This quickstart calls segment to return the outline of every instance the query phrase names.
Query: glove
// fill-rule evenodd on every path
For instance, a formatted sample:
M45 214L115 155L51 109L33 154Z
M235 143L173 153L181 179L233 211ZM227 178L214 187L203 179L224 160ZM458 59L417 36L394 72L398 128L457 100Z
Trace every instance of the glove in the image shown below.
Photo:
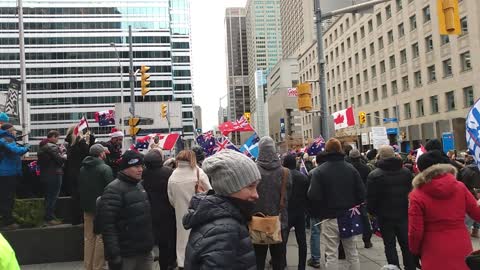
M422 269L420 261L420 258L421 260L420 256L416 255L413 255L413 260L416 267L416 268L421 269Z
M122 258L119 256L118 256L113 259L108 261L108 265L110 270L121 270L122 268Z

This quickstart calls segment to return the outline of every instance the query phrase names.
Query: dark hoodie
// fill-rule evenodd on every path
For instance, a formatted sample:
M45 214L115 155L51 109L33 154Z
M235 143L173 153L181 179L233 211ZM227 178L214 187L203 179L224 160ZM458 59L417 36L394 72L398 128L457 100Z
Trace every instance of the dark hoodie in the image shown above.
M188 212L183 219L183 224L186 230L191 229L189 240L186 247L185 268L189 270L205 269L256 270L256 259L252 243L250 239L247 223L249 216L243 213L248 211L242 211L241 202L235 199L218 195L197 195L192 198Z
M259 212L269 216L278 216L280 208L281 186L284 169L288 171L287 169L282 167L280 160L276 152L274 141L269 137L263 137L259 142L259 155L256 163L261 175L261 179L257 187L259 198L256 203L254 213ZM281 213L281 218L282 228L286 229L288 226L288 213L287 215L288 202L286 202L285 207ZM287 174L287 192L284 197L289 199L291 191L291 183L292 183L289 171Z
M98 197L102 195L105 187L114 179L111 168L107 165L106 165L104 161L97 157L88 156L83 160L79 175L78 176L78 187L79 191L80 205L84 212L91 213L95 213L96 205L96 201Z
M40 142L39 146L39 150L37 154L38 158L38 164L40 167L40 172L41 176L63 175L63 167L65 160L61 155L58 147L55 143L50 143L48 139L45 139Z

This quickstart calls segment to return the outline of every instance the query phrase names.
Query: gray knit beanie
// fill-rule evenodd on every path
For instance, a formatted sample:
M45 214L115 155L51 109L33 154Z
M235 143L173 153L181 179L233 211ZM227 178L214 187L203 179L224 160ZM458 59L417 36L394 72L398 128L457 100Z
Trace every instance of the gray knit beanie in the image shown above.
M248 157L238 152L231 150L223 150L218 153L204 160L202 168L209 178L216 194L223 195L229 195L239 191L256 181L260 180L261 176L256 164Z

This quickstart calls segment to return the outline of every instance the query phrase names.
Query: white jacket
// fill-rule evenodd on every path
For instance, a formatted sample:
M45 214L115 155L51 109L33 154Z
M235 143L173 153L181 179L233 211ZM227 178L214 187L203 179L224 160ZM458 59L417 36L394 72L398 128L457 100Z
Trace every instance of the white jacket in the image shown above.
M197 182L197 170L199 170L199 175L200 183L205 190L212 190L208 177L201 168L197 167L195 168L191 168L188 162L178 161L178 167L173 172L168 181L168 195L170 203L175 210L177 234L176 248L178 267L184 267L185 251L189 236L190 230L185 230L182 221L183 217L187 212L191 199L195 193L195 186Z

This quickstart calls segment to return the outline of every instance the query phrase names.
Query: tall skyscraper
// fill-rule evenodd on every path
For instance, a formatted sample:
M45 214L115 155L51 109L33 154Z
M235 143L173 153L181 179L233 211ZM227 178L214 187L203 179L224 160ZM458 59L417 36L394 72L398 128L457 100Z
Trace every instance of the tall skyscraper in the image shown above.
M308 44L309 45L315 38L315 29L313 0L280 0L281 27L282 31L282 52L283 58L298 57L301 49Z
M126 0L122 1L108 0L97 1L91 0L24 0L24 24L25 28L27 92L31 110L31 130L30 135L32 144L37 144L50 129L57 129L64 135L67 128L77 123L84 114L89 120L91 129L100 139L108 137L111 127L99 127L93 120L95 112L113 108L115 103L120 103L121 88L120 61L122 68L124 96L125 103L130 101L128 30L130 24L133 30L133 51L134 71L142 65L150 66L150 92L143 98L140 94L138 81L135 86L136 106L141 106L141 101L182 101L183 131L184 139L193 139L193 94L191 81L190 46L190 10L189 0L148 0L142 1ZM18 20L15 0L0 0L0 91L5 90L10 78L19 78Z
M260 133L268 133L264 124L265 114L264 102L265 100L265 93L261 93L267 87L260 87L259 83L264 82L266 77L271 69L277 64L278 60L282 58L282 43L280 13L280 0L248 0L246 6L246 17L248 48L248 76L250 96L250 104L252 115L252 119L257 128Z

